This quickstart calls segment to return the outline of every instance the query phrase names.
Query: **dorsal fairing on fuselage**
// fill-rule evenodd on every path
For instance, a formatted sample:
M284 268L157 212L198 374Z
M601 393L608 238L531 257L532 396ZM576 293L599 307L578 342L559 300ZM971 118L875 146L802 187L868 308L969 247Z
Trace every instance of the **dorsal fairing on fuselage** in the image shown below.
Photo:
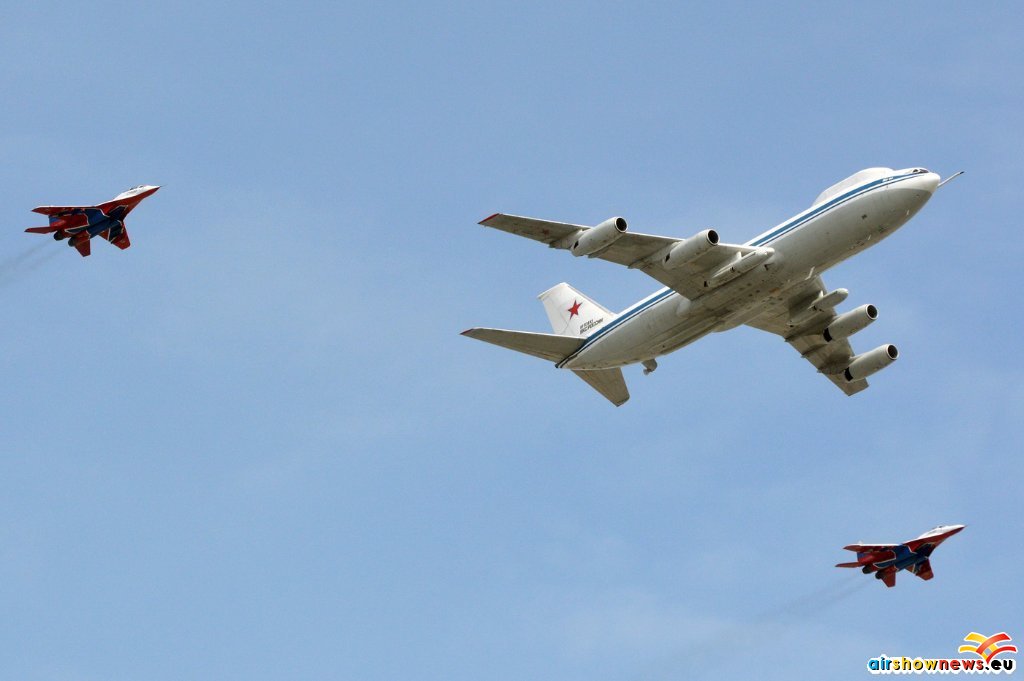
M875 167L866 169L859 171L824 190L813 202L811 206L820 204L840 195L853 187L886 177L892 176L895 172L893 169L884 167Z

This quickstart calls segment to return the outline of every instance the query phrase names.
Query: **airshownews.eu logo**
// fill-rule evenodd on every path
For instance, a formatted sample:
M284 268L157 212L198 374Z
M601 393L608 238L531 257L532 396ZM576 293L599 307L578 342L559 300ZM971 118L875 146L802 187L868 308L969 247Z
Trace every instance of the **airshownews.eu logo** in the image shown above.
M1004 655L1018 652L1016 645L1009 645L1011 638L1007 633L1001 632L988 636L972 631L963 640L967 643L958 647L958 653L968 653L968 657L952 658L930 658L882 655L867 660L867 670L873 674L948 674L967 673L1012 674L1015 669L1015 659Z

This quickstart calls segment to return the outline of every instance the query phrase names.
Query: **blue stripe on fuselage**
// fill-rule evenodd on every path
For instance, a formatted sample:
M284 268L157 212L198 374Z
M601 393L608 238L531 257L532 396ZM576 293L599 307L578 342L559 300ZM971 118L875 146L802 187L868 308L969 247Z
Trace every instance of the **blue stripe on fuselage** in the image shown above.
M891 184L916 175L916 172L902 175L882 178L857 187L846 193L822 204L805 215L793 219L769 233L750 242L746 246L764 246L830 210L874 189Z
M916 176L916 172L902 175L882 178L857 187L842 195L822 204L805 215L793 219L764 236L758 237L744 245L749 246L764 246L805 225L811 220L855 198L880 187L889 185L909 177ZM577 350L556 364L556 368L561 368L600 338L641 312L666 299L676 291L667 286L647 300L641 302L626 310L618 317L589 336Z
M641 312L668 298L676 292L670 288L665 288L658 292L652 297L628 309L612 321L589 336L580 347L572 354L556 364L557 369L563 367L565 363L577 356L583 350L601 337L626 321L635 317Z

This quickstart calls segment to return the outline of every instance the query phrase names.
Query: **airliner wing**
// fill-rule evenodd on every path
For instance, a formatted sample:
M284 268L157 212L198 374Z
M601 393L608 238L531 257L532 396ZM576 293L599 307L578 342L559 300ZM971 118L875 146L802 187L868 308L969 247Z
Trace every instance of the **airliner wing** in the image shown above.
M694 260L678 268L669 270L662 266L662 257L669 248L684 239L630 232L625 232L608 246L590 256L643 271L656 280L689 298L695 298L706 291L705 285L706 279L728 260L755 250L748 246L718 243ZM496 213L478 224L546 243L551 248L569 249L580 230L592 229L586 226Z
M822 332L835 314L834 307L822 307L817 314L796 327L790 322L793 311L800 310L828 291L820 277L813 277L776 294L772 298L764 312L746 323L751 326L780 336L847 395L853 395L867 388L868 383L866 379L847 381L843 373L855 355L847 339L825 342Z

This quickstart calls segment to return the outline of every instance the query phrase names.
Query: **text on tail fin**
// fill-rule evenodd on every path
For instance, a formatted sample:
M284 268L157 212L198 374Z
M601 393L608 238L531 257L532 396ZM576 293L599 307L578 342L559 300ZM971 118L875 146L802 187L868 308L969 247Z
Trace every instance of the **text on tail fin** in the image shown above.
M543 304L554 333L562 335L585 336L613 320L617 316L606 308L568 284L563 282L542 293L538 297Z

